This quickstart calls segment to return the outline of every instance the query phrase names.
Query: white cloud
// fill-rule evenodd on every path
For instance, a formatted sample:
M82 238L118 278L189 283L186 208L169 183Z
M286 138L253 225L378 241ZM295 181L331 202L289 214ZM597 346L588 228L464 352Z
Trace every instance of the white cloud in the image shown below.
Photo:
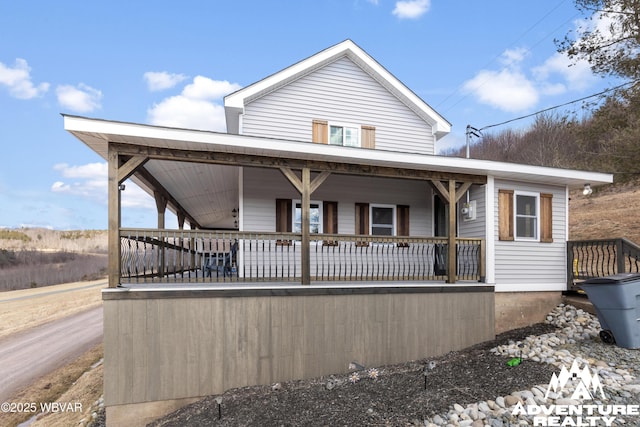
M486 104L505 111L512 112L518 112L525 111L531 108L538 102L539 96L537 91L533 84L520 72L516 70L505 69L498 71L482 70L472 79L464 83L463 87L466 91L474 94L480 103Z
M416 19L420 17L427 12L430 8L430 0L407 0L403 1L397 1L394 9L391 13L401 19Z
M223 96L240 89L240 85L226 81L218 81L202 76L196 76L193 81L184 88L181 94L167 98L156 104L148 110L148 120L151 124L165 126L216 131L225 131L226 127L223 106L219 102Z
M51 187L51 191L55 193L62 193L80 196L89 199L103 203L106 203L107 182L108 171L106 163L93 163L77 166L71 166L65 163L54 165L54 170L59 171L63 178L71 179L71 183L60 181L54 182Z
M240 85L226 81L218 81L202 76L196 76L191 84L187 85L181 94L187 98L194 99L215 100L221 98L226 95L236 91L242 87Z
M95 110L101 108L100 102L102 98L102 92L87 85L82 83L81 83L76 87L69 85L60 85L56 88L56 92L59 104L64 107L76 112L90 112Z
M530 52L523 48L505 50L498 61L504 66L499 70L481 70L474 77L463 84L463 91L475 95L478 102L507 112L523 112L531 110L538 102L541 96L553 96L562 94L572 91L583 91L592 85L596 80L588 64L583 61L572 64L568 57L559 53L555 53L540 65L533 67L527 72L523 71L523 63L530 56Z
M562 84L566 90L572 90L581 91L588 88L597 80L591 69L590 65L585 61L579 61L574 63L564 54L556 53L549 58L541 65L532 69L533 76L539 81L547 81L555 76L559 76L567 84ZM554 86L559 86L557 82Z
M13 68L0 63L0 84L7 87L11 96L20 99L31 99L42 95L49 90L49 83L41 83L35 86L31 80L30 73L31 69L28 65L27 61L17 57Z
M54 165L54 170L60 171L63 177L70 178L92 178L97 177L106 179L108 175L108 168L106 163L93 163L77 166L70 166L64 163Z
M69 182L61 181L57 181L52 184L51 189L52 193L64 194L76 196L104 205L107 205L107 198L108 168L107 163L91 163L83 165L69 165L64 163L54 165L54 170L58 171L63 178L67 178ZM133 208L156 209L154 200L139 187L128 180L121 198L122 207L129 208Z
M503 52L499 59L499 60L505 67L515 68L519 67L522 62L529 54L529 50L525 48L517 48L513 49L508 49Z
M150 91L159 91L172 88L173 87L187 78L187 76L182 74L174 74L162 71L164 72L146 72L143 76L145 80Z

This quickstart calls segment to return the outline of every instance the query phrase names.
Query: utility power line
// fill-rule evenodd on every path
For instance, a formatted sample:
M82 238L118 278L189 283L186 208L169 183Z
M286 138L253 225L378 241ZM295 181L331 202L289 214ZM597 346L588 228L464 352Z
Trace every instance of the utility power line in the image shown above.
M527 118L571 104L582 101L608 93L617 90L626 86L638 83L640 80L633 80L635 81L627 82L622 84L602 91L597 93L561 104L551 107L532 113L495 124L485 126L481 128L475 130L480 132L487 129L499 126Z

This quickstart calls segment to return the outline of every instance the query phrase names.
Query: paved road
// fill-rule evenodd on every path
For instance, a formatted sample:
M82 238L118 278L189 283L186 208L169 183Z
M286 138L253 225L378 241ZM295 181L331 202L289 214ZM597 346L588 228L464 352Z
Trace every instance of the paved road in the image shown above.
M93 309L36 327L24 332L12 335L0 341L0 402L10 401L11 397L22 388L30 384L37 379L68 363L101 342L103 337L103 310L101 306Z

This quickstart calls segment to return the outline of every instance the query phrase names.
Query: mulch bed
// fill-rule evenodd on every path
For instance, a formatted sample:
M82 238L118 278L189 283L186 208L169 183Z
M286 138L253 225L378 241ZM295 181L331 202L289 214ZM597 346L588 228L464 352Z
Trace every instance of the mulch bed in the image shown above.
M360 381L351 384L347 375L335 375L338 384L330 390L325 386L331 377L285 382L276 391L270 386L257 386L232 389L219 396L211 396L183 408L149 425L156 426L332 426L377 425L397 426L419 424L428 416L446 412L455 402L464 405L507 395L514 391L528 389L537 384L547 384L554 371L549 365L528 361L513 367L507 365L508 359L488 352L495 346L522 339L530 335L538 335L554 331L555 327L545 324L536 325L507 332L490 341L436 358L377 368L381 375L376 379L370 379L362 372ZM425 367L433 360L437 365L424 376ZM216 397L222 397L222 404L218 407Z

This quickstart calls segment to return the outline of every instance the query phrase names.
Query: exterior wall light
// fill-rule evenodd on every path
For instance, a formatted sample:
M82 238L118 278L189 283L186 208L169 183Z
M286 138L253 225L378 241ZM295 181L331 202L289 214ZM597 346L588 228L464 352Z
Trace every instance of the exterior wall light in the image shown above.
M232 216L234 219L234 228L238 228L238 221L237 219L239 211L237 208L234 208L232 211Z
M583 194L583 195L587 196L593 193L591 192L593 191L589 183L588 183L584 185Z
M124 191L126 187L125 184L119 184L118 188L120 191Z

